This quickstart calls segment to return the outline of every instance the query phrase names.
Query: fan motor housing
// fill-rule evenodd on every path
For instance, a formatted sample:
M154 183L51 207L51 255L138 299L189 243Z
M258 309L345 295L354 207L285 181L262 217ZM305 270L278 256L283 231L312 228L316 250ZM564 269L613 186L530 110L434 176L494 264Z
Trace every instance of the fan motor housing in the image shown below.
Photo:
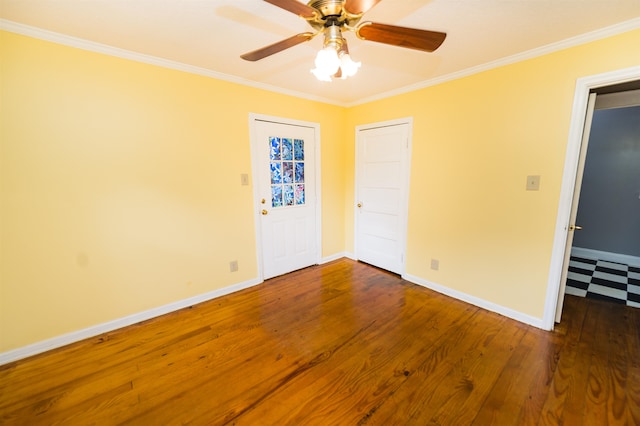
M352 26L358 22L362 16L362 14L354 15L345 10L343 0L312 0L307 4L318 11L320 15L308 20L309 24L316 30L320 30L324 27L329 27L333 26L346 27L347 29L352 30Z
M338 16L342 15L343 9L343 0L311 0L307 5L316 9L321 12L323 17L332 16Z
M432 52L440 46L446 37L446 33L409 28L368 22L360 23L362 15L381 0L310 0L306 6L295 0L265 0L280 8L293 13L306 20L309 25L317 31L313 33L307 31L240 56L245 60L254 61L262 59L311 39L320 34L324 34L324 47L330 46L341 52L348 52L346 41L343 37L343 31L353 31L358 38L400 47L409 48L428 52ZM349 12L348 7L359 11L356 13Z

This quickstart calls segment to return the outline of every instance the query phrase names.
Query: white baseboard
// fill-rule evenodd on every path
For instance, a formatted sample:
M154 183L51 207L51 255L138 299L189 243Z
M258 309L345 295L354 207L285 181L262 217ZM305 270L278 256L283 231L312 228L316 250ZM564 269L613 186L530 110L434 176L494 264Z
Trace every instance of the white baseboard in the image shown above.
M320 264L324 264L329 262L343 258L348 258L352 260L356 260L354 255L352 253L346 252L341 252L323 258L320 260Z
M105 333L144 321L200 303L245 289L263 283L257 278L199 295L118 319L93 326L2 353L0 353L0 365L1 365L41 353ZM532 326L543 329L542 320L502 306L446 287L409 274L403 274L402 278L408 281L454 298ZM355 259L353 254L345 252L322 258L320 263L325 263L345 257Z
M341 259L341 258L345 257L345 253L343 252L339 253L337 253L332 255L321 258L319 264L325 264L335 260Z
M571 254L580 257L603 260L618 263L620 263L636 267L640 267L640 257L603 251L596 250L578 247L571 247Z
M172 312L232 293L260 284L262 281L255 279L239 283L196 296L114 320L62 335L9 351L0 354L0 365L1 365L41 353L105 333L157 317Z
M430 289L437 292L454 298L473 305L518 321L538 328L548 330L547 328L543 327L543 322L541 318L536 318L491 302L467 294L423 279L419 277L403 273L402 278L413 283Z

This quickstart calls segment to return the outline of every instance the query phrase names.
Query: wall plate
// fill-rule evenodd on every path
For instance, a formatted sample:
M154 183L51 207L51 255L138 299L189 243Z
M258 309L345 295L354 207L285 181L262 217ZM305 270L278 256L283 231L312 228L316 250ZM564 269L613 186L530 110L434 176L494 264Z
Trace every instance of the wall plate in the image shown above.
M540 175L529 175L531 176L527 176L526 190L530 191L535 191L539 190L540 180Z

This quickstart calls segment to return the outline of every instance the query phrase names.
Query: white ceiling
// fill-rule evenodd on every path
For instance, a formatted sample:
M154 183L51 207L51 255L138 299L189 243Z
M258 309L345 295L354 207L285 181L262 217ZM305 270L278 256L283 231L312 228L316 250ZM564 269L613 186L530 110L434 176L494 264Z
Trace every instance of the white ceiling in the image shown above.
M293 14L260 0L0 0L0 18L17 23L204 69L236 81L240 79L302 96L342 105L352 104L434 81L525 52L610 27L627 29L640 28L640 0L384 0L366 13L362 20L446 32L449 36L435 53L427 53L360 40L351 33L345 33L352 58L363 63L356 77L329 83L317 81L310 72L316 51L322 46L321 36L257 62L243 61L240 55L310 29L307 23Z

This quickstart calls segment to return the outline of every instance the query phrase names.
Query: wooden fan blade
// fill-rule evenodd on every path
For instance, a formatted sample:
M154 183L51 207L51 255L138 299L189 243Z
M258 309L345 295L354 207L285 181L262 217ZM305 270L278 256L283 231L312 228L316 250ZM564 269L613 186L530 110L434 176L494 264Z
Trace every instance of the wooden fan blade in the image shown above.
M313 19L317 14L316 9L307 5L296 0L263 0L276 6L293 13L306 19Z
M356 15L362 14L366 12L382 0L346 0L346 1L343 7L347 12L351 14Z
M254 51L243 54L240 58L250 61L256 61L264 58L309 40L314 37L315 34L311 33L301 33L286 39Z
M446 33L402 27L384 24L365 22L356 29L356 35L362 39L407 48L429 52L433 52L442 44L446 37Z

